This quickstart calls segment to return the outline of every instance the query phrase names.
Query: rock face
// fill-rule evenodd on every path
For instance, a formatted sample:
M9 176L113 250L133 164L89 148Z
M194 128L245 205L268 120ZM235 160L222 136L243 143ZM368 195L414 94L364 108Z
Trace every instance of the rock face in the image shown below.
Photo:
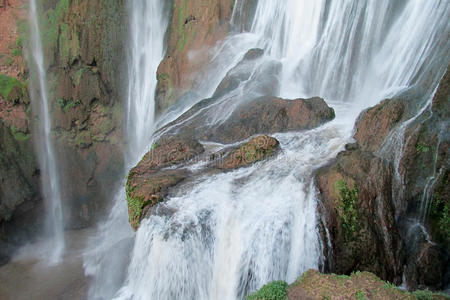
M314 128L334 118L334 110L326 105L323 99L317 98L288 100L267 96L248 101L238 107L224 120L216 124L209 122L209 118L217 108L211 105L216 103L217 98L203 100L173 122L160 130L156 134L158 138L152 148L128 175L127 184L127 198L130 222L133 228L137 229L141 221L154 206L163 201L172 188L176 187L182 181L206 174L222 171L227 171L251 165L261 160L269 158L276 153L279 148L279 143L275 138L265 135L280 132L304 130ZM208 150L198 141L230 144L223 147L219 150ZM192 171L189 167L197 163L204 163L200 170Z
M44 21L42 28L45 59L48 69L48 86L57 159L63 177L61 182L67 182L62 189L63 206L65 223L68 228L76 228L86 226L92 223L104 209L111 192L110 187L123 173L122 154L121 149L122 133L123 89L125 56L123 44L126 36L126 7L124 1L115 1L91 0L87 1L43 0Z
M319 209L322 216L322 231L324 240L327 240L325 227L331 236L332 248L324 250L328 258L324 269L332 272L348 274L353 271L364 270L373 272L384 279L399 284L405 271L408 288L413 289L426 286L438 289L447 284L444 275L448 267L449 233L448 226L449 188L448 173L449 123L448 118L450 73L447 71L429 108L407 123L403 123L412 117L417 101L413 94L406 94L398 98L386 100L362 113L356 124L355 143L346 146L346 151L340 153L334 162L318 171L316 178L322 202ZM425 228L419 224L419 220L425 220Z
M186 1L182 0L174 0L171 19L169 24L166 56L160 65L157 74L158 82L156 96L156 110L158 114L166 109L177 100L182 93L195 88L202 79L201 75L207 64L214 54L210 49L219 41L223 39L229 31L231 15L233 10L234 0L203 1L199 0Z
M30 100L28 93L27 71L22 51L26 29L26 20L21 1L11 0L6 9L0 9L0 57L0 265L7 261L13 250L38 232L40 221L39 214L42 210L40 187L39 167L34 153L32 133L33 129Z
M57 159L64 183L62 196L65 222L68 228L78 228L91 224L104 210L110 191L110 187L123 173L121 146L122 134L122 89L124 80L117 75L127 73L121 71L124 58L123 36L126 31L125 1L111 2L99 0L80 1L56 0L45 0L38 2L43 13L41 31L47 71L50 106ZM32 111L28 91L31 81L22 49L29 41L28 22L26 18L26 1L10 0L6 10L0 9L0 87L0 263L8 257L13 249L25 241L36 237L45 214L43 208L40 184L40 173L33 142L37 137L36 117Z

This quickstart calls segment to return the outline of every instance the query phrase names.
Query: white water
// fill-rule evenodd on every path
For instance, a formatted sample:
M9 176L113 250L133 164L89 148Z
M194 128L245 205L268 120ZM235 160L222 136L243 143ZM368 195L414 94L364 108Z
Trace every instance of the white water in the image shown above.
M135 165L145 152L150 142L154 126L155 103L154 99L156 84L156 74L157 68L164 55L164 36L167 29L168 21L167 3L163 0L137 0L129 2L128 8L130 15L129 31L130 35L130 45L128 61L128 74L129 78L126 108L126 134L128 146L125 152L125 163L128 169ZM84 263L85 273L93 279L89 291L89 299L111 299L125 278L125 271L129 262L129 253L132 249L134 233L129 225L124 183L121 181L118 185L118 189L111 212L107 220L99 226L98 233L90 242L84 255Z
M35 90L31 92L33 103L33 109L38 112L39 120L39 129L38 150L41 173L43 192L46 208L46 218L45 233L51 240L50 247L43 259L52 264L56 264L61 260L65 247L63 218L62 213L60 184L55 153L52 139L51 126L51 115L49 109L48 93L46 83L47 82L43 51L37 15L36 0L30 0L30 13L31 49L32 63L38 76L38 85Z
M450 9L447 1L406 0L402 1L329 1L289 0L285 1L259 0L251 33L239 33L228 37L217 50L218 55L212 60L210 74L199 89L200 96L210 97L223 75L234 66L250 48L261 47L267 52L260 65L251 69L252 76L235 91L222 97L208 122L222 122L228 113L222 109L232 110L245 96L261 94L267 91L256 83L268 63L279 62L283 66L272 92L285 97L323 96L336 111L337 119L319 128L306 132L275 135L281 142L282 153L273 159L245 169L198 179L193 183L184 185L153 215L142 222L136 235L126 281L116 296L117 299L243 299L247 293L260 287L268 281L282 279L291 282L307 268L318 268L321 253L316 224L316 193L313 182L313 171L334 157L350 139L355 120L360 111L399 91L423 82L426 75L432 92L445 67L440 60L448 61L449 44L448 40ZM113 232L104 232L105 239L115 239ZM117 218L126 218L118 213ZM238 3L234 7L244 7Z

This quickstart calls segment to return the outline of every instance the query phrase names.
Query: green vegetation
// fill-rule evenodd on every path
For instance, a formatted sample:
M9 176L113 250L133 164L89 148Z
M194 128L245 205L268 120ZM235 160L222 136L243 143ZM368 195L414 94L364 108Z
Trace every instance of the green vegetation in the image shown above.
M141 218L142 212L145 206L149 204L146 202L142 198L138 197L133 197L131 196L134 190L135 189L130 186L128 177L127 175L126 193L129 221L130 224L136 231L138 227L139 227Z
M67 113L70 109L75 107L81 104L81 102L78 98L77 100L69 99L70 100L60 98L55 101L56 106L60 108L64 113Z
M289 286L286 282L282 281L275 281L265 285L258 291L248 296L247 295L247 300L287 300L287 291Z
M419 153L426 153L430 151L430 147L426 145L419 143L417 143L416 148L416 152Z
M432 300L436 298L437 297L441 298L450 299L450 297L447 295L442 293L438 293L432 292L428 290L418 290L411 293L409 294L411 294L417 298L419 300Z
M29 139L30 135L31 134L29 134L22 132L17 128L13 125L12 127L11 125L11 131L13 135L14 139L16 139L18 141L25 141Z
M434 194L431 205L430 214L433 220L436 220L437 225L444 240L450 238L450 209L448 201L445 201L444 197L438 194Z
M340 216L342 220L342 227L345 235L347 239L352 240L355 232L359 231L359 218L358 213L356 207L358 199L358 189L355 187L349 189L346 182L341 180L336 182L335 183L335 188L340 196L340 200L338 208L340 212Z
M360 300L367 300L366 294L362 291L358 291L356 294L357 299Z
M15 87L19 87L22 91L25 87L25 85L20 81L12 77L7 76L3 74L0 74L0 94L5 100L9 100L9 98L10 94Z

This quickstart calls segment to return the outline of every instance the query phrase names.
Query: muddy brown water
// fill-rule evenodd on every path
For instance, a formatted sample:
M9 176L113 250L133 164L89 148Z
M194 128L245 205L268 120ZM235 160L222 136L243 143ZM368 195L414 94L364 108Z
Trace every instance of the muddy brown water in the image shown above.
M66 252L62 260L59 264L51 266L43 262L42 258L45 257L46 249L46 242L27 245L20 250L13 260L0 268L0 299L3 300L32 300L68 299L72 300L87 299L88 279L84 274L83 267L82 253L87 241L88 237L92 235L94 229L85 229L74 231L66 232L66 241L67 245Z

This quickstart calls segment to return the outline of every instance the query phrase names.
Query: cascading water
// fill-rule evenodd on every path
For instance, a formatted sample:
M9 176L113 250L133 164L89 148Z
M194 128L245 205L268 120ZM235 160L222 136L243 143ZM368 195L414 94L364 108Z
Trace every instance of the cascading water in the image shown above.
M129 2L130 24L129 22L130 42L128 69L129 80L126 107L127 114L126 129L128 148L125 152L125 163L130 168L140 159L149 145L151 136L154 129L154 99L156 84L156 73L158 66L164 55L164 36L168 26L167 2L163 0L141 0ZM129 253L131 249L134 235L128 223L128 214L125 200L125 191L124 182L120 182L118 188L113 207L107 221L100 225L98 234L89 244L84 256L85 274L94 278L89 291L89 299L109 299L113 296L124 280L124 272L129 262Z
M38 149L43 191L47 211L45 232L52 241L45 258L49 263L54 264L59 262L63 254L65 246L63 216L62 217L61 195L59 177L55 153L52 139L51 124L51 119L46 82L46 74L43 51L37 14L36 0L30 0L30 21L31 41L30 48L32 60L30 65L34 66L38 80L37 87L31 91L33 102L33 110L37 112L39 117L39 132Z
M434 86L443 70L437 58L445 56L449 49L448 40L443 46L439 44L440 32L448 32L449 7L445 1L332 1L283 1L259 0L250 32L227 37L212 64L217 68L213 75L228 70L251 48L258 47L265 49L266 58L262 63L275 60L283 65L279 80L279 95L289 97L320 95L336 109L336 120L315 130L299 133L276 135L284 152L274 159L243 170L197 179L195 185L183 185L164 205L163 209L142 222L137 234L126 283L117 295L117 299L242 299L249 292L272 280L283 279L291 282L307 268L318 267L320 254L316 223L316 207L315 190L312 180L313 170L336 155L349 139L356 116L363 109L396 92L418 83L423 70L434 70ZM224 95L218 103L217 117L208 119L209 122L222 122L225 114L222 108L232 109L237 95ZM252 77L242 85L239 93L262 92L251 84ZM222 59L224 52L230 49L234 52L226 59ZM235 9L245 7L242 0L235 4ZM163 211L173 211L167 216Z

